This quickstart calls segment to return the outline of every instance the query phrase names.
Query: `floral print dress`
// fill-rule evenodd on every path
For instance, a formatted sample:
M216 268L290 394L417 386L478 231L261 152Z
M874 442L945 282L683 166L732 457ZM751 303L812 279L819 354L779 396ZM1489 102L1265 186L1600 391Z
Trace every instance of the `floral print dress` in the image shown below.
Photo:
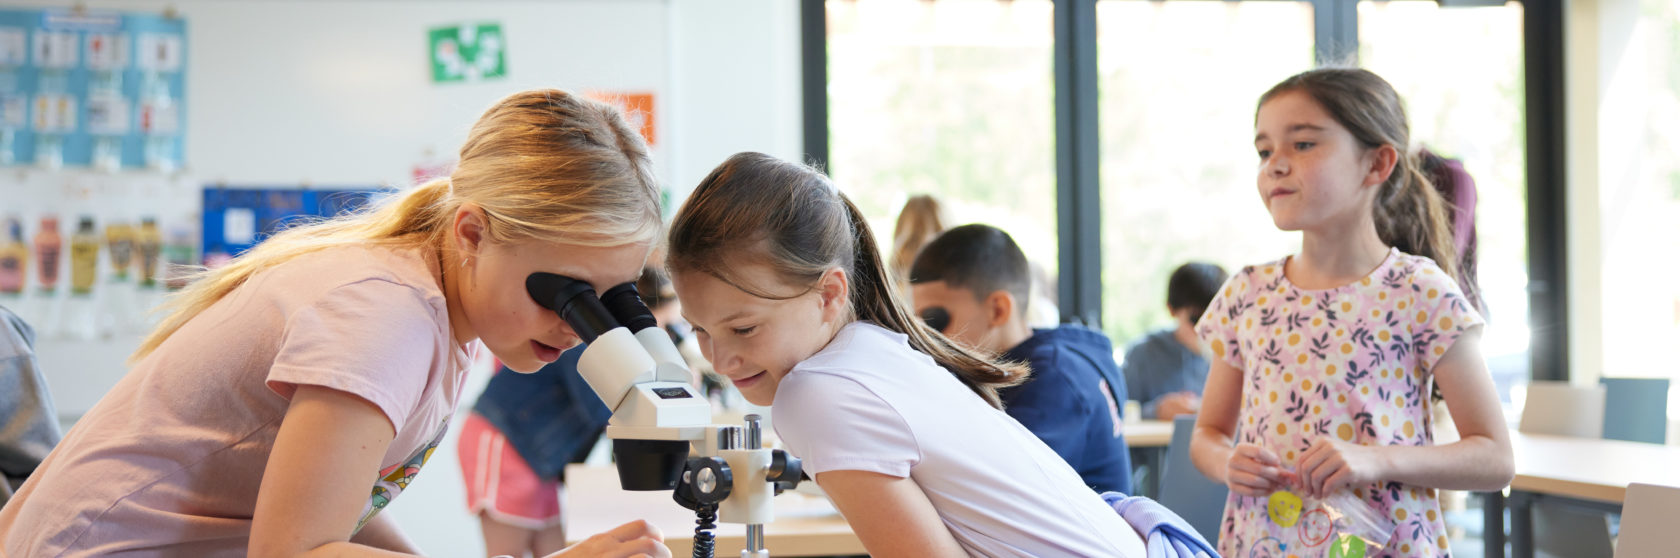
M1365 445L1433 445L1430 405L1434 365L1463 333L1484 323L1466 301L1455 281L1431 260L1392 249L1382 264L1365 278L1333 289L1309 290L1296 287L1284 276L1284 260L1245 268L1229 280L1198 322L1197 332L1216 358L1244 372L1242 400L1236 439L1272 450L1291 471L1298 457L1320 436ZM1228 497L1218 543L1221 554L1235 558L1270 556L1325 556L1330 546L1321 535L1325 522L1295 500L1295 515L1277 513L1277 498L1246 497L1233 493ZM1379 556L1448 556L1446 531L1435 490L1391 481L1354 488L1353 495L1378 515L1391 521L1394 527Z

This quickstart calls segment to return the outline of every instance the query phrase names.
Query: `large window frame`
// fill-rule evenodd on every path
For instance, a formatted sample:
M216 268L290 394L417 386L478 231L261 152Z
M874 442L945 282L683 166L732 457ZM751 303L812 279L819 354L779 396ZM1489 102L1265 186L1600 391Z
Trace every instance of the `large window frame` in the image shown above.
M1560 0L1522 0L1524 40L1529 300L1530 304L1530 374L1534 380L1568 380L1569 321L1568 316L1566 186L1564 47L1564 9ZM1054 71L1059 285L1061 320L1100 327L1102 307L1098 92L1096 0L1054 0ZM827 30L825 0L801 0L804 147L806 160L825 168L830 160L827 93ZM1355 60L1358 50L1358 0L1309 0L1313 7L1316 57L1320 63ZM1475 5L1486 0L1439 0L1443 6Z

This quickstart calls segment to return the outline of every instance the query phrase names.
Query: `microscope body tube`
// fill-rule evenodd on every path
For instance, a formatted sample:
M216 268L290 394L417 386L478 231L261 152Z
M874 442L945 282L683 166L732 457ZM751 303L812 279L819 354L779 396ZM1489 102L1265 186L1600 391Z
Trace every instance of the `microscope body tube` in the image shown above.
M624 328L614 328L601 334L590 343L579 358L578 371L596 394L615 414L633 388L640 383L653 381L657 365L634 335Z
M656 364L653 381L670 382L692 383L694 378L680 352L663 328L649 327L636 332L635 336Z

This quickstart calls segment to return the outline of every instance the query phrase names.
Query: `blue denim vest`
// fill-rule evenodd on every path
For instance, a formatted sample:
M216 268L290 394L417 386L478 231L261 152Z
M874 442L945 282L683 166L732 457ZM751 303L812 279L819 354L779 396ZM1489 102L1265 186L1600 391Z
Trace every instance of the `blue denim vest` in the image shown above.
M518 373L505 368L494 374L473 409L504 434L508 441L539 477L559 480L567 464L582 461L603 431L610 416L610 410L599 399L577 371L577 364L584 347L580 346L563 353L558 360L531 374Z

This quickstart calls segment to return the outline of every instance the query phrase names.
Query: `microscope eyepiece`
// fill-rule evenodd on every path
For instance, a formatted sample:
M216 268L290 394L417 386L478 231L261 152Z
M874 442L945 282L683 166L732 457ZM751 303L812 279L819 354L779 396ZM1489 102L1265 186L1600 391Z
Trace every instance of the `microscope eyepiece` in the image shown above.
M540 305L555 312L570 325L584 343L592 343L602 334L618 326L616 322L588 283L565 276L538 271L528 276L526 282L528 294Z
M600 296L602 303L616 320L634 333L639 332L644 329L657 326L657 322L651 311L642 300L634 282L626 282L609 289Z

